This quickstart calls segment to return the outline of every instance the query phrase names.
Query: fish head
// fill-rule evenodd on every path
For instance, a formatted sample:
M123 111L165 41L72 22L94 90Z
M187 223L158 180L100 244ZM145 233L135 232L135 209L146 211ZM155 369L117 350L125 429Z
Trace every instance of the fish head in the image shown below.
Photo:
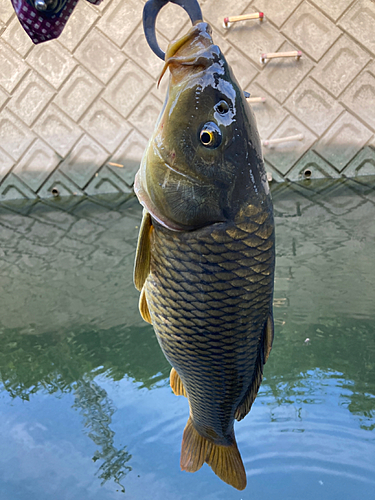
M169 45L166 53L165 64L162 75L169 69L170 74L169 87L165 103L142 160L140 169L136 177L135 188L139 200L159 223L174 230L190 230L214 223L233 219L241 208L253 197L267 197L268 186L263 164L260 140L253 114L240 87L219 47L213 43L210 25L201 21L181 38Z

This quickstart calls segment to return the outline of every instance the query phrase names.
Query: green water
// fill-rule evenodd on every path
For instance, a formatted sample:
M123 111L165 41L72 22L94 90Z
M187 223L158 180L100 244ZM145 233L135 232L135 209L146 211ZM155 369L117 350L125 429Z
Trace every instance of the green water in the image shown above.
M186 399L174 397L168 385L169 367L159 348L151 327L142 321L137 310L138 294L132 286L132 266L141 211L135 199L63 200L55 203L15 204L0 207L0 419L0 500L110 500L114 499L179 500L269 499L278 500L331 500L374 499L375 482L375 181L345 181L276 187L273 191L277 229L277 264L275 288L275 341L258 397L249 415L236 426L236 434L248 476L248 488L240 493L219 480L206 465L194 475L179 471L180 442L189 411Z

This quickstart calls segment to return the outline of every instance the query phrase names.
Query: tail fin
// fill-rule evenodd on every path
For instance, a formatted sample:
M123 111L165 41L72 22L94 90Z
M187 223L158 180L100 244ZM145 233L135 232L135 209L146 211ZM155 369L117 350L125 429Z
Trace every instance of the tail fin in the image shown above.
M210 466L216 475L225 482L239 490L245 489L247 484L246 472L235 440L231 446L221 446L210 443L209 446L209 452L206 459L207 464Z
M212 468L213 472L225 482L239 490L245 489L247 482L245 469L235 440L232 445L228 446L217 445L209 441L198 433L194 427L190 416L183 435L181 454L181 462L180 460L181 469L190 472L195 472L200 469L205 462Z
M184 430L182 442L181 457L180 461L181 469L190 472L196 472L201 468L205 461L209 442L197 432L194 427L190 416Z

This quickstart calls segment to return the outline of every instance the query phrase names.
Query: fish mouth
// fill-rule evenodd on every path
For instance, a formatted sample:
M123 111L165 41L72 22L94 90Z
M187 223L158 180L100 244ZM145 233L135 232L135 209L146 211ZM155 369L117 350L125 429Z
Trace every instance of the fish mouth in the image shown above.
M171 70L172 76L175 80L179 79L177 74L182 72L183 76L186 72L186 66L194 67L199 66L204 66L203 60L200 56L204 55L209 47L213 45L213 41L211 36L212 30L209 24L204 22L199 22L190 29L188 33L177 40L171 42L168 47L165 56L165 63L157 83L159 85L168 67Z

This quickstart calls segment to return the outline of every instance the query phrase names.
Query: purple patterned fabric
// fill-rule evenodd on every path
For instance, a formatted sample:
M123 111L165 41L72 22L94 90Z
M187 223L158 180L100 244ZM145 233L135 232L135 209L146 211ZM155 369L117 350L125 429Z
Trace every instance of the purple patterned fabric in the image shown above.
M11 0L13 7L22 26L35 45L36 44L54 39L60 36L64 27L79 0L58 0L55 7L51 11L45 10L46 11L37 10L33 0ZM99 5L102 0L88 0L91 4Z

